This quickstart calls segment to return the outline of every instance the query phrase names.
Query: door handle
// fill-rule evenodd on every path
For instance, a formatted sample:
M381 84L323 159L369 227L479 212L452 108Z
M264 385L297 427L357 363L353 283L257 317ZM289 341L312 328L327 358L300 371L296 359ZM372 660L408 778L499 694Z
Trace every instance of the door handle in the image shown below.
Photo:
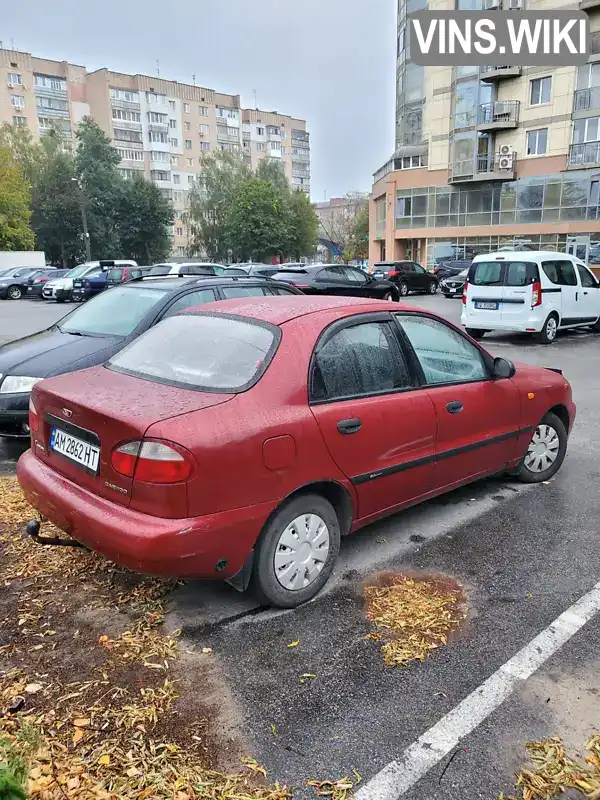
M338 431L342 434L351 434L357 432L361 429L361 420L357 418L351 418L338 421L337 426Z
M589 293L586 291L584 291L583 294L586 295Z
M460 401L452 401L447 403L446 407L447 411L451 414L455 414L461 412L463 409L463 403Z

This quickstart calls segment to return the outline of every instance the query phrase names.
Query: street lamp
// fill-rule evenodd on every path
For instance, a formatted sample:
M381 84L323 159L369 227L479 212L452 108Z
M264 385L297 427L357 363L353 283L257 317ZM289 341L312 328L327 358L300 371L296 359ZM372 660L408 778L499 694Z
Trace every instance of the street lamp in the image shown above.
M91 253L90 238L88 229L87 218L83 188L80 178L73 177L70 181L76 182L79 188L79 194L82 218L86 256L86 261L91 262Z

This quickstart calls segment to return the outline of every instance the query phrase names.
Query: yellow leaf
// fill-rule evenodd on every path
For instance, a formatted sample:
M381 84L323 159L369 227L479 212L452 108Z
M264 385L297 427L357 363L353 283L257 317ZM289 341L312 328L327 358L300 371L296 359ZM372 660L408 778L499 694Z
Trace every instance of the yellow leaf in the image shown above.
M299 640L295 640L287 645L288 648L294 648L298 646L300 642Z
M77 744L84 736L84 731L80 729L76 729L74 733L72 741L73 741L73 744Z
M30 683L25 687L25 691L28 693L33 694L38 692L44 687L40 684L34 683Z
M78 718L73 721L74 726L81 728L82 727L86 727L89 725L90 721L89 719L83 718Z
M100 757L98 762L99 764L108 766L110 764L111 758L110 760L110 755L106 754Z
M202 653L205 654L210 654L213 652L212 648L205 647L203 648L202 649Z

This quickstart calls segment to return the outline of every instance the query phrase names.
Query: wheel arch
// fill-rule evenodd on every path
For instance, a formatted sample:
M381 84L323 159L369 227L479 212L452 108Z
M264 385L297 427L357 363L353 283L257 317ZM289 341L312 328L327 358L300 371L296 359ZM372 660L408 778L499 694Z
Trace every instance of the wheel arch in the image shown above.
M570 426L570 419L568 409L562 404L558 404L549 409L547 413L552 413L559 418L565 427L566 431L569 432Z
M286 504L300 496L310 494L318 494L331 503L337 515L340 527L341 536L348 535L355 515L354 500L349 490L337 481L331 480L317 480L303 485L292 492L281 500L265 522L265 526L269 524L274 515L280 511Z

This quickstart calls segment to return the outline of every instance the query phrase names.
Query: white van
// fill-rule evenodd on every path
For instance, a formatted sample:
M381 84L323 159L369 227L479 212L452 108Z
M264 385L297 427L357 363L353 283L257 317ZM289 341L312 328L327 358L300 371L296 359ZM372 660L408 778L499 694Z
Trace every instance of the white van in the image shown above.
M581 260L567 254L547 251L516 252L512 251L475 256L464 285L461 323L475 340L492 331L516 331L533 333L544 345L554 342L558 329L589 327L595 332L600 332L600 285L594 275Z

